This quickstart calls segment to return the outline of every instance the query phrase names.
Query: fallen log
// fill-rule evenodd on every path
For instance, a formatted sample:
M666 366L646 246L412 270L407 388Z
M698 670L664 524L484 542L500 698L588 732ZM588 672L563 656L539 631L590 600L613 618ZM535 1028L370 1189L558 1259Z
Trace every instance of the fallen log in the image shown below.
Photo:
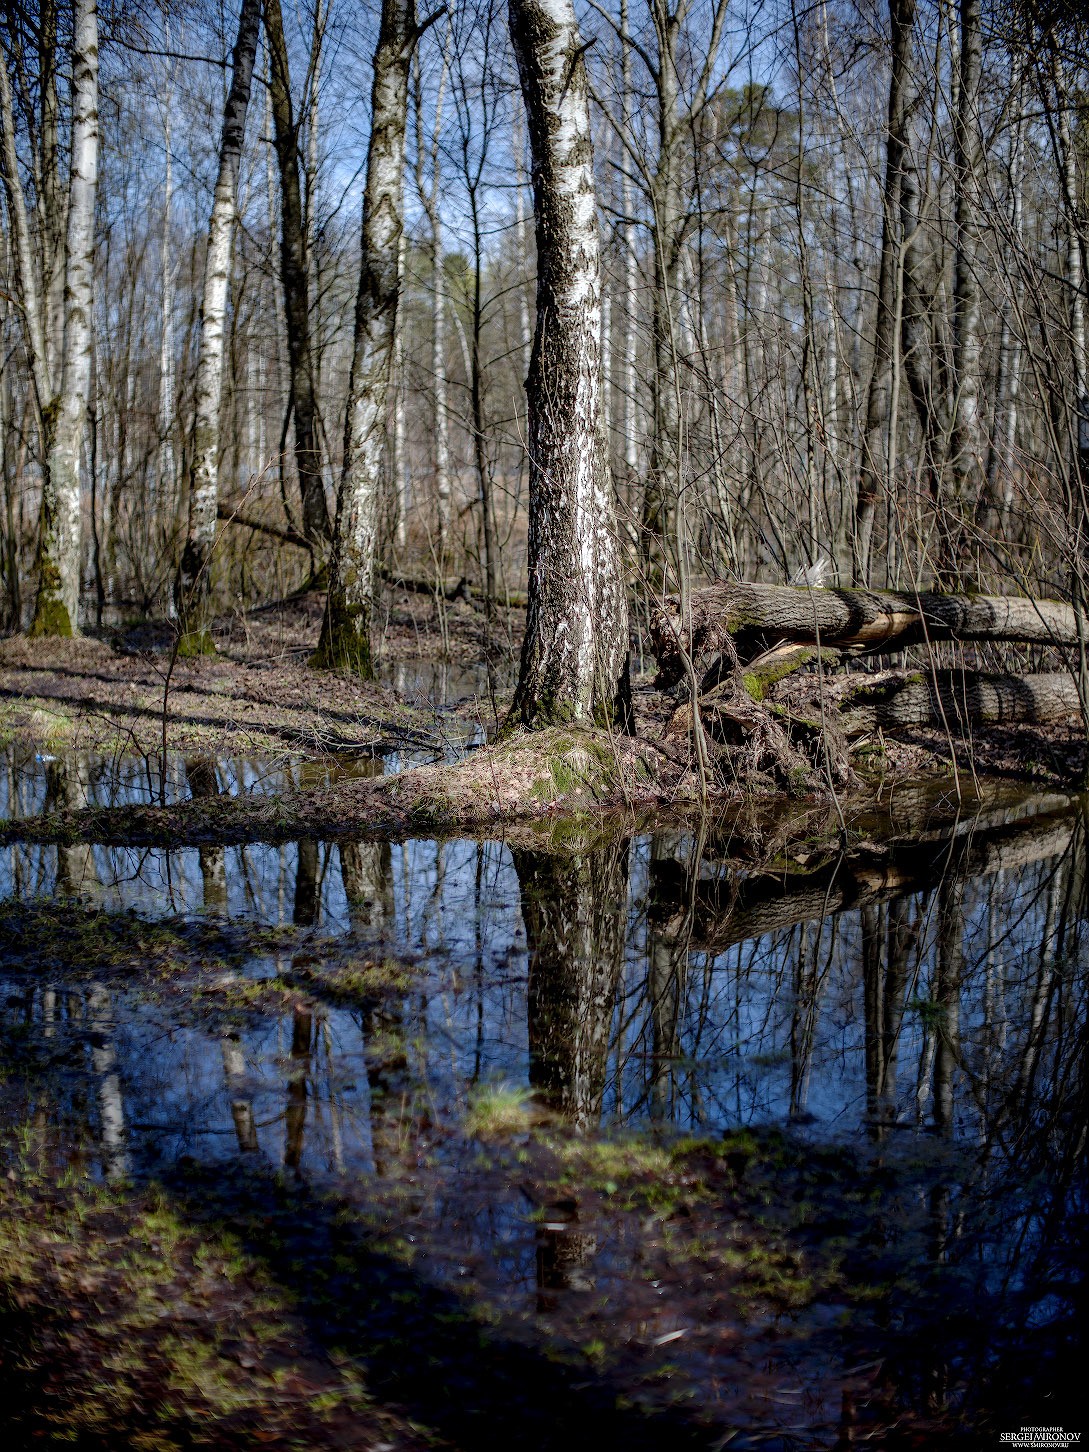
M839 703L839 726L850 739L878 730L893 731L926 727L946 728L961 735L976 726L1003 723L1041 723L1061 719L1081 709L1076 679L1066 672L1011 676L959 671L913 672L883 672L875 676L852 681Z
M1072 607L1060 601L1010 597L993 597L837 588L829 589L741 583L716 585L694 592L685 617L675 596L667 598L651 615L650 634L659 672L656 685L666 690L685 675L687 654L700 678L724 655L732 659L734 649L743 663L777 641L819 645L862 653L901 648L929 640L992 641L1070 647L1079 643L1079 619ZM1089 627L1083 617L1080 628L1089 634Z

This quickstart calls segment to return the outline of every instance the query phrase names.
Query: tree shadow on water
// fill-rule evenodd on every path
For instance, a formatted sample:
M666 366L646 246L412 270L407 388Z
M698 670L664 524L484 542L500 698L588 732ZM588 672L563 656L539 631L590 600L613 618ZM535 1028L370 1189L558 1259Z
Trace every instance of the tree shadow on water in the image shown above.
M595 1375L585 1362L569 1365L488 1328L475 1318L467 1301L420 1276L412 1267L370 1245L352 1204L258 1167L207 1168L184 1161L160 1182L179 1212L193 1224L234 1237L293 1299L294 1310L321 1349L360 1362L370 1395L394 1405L457 1446L473 1449L491 1446L543 1452L585 1447L639 1449L708 1448L715 1440L715 1428L678 1408L650 1414L618 1405L618 1390L605 1374Z

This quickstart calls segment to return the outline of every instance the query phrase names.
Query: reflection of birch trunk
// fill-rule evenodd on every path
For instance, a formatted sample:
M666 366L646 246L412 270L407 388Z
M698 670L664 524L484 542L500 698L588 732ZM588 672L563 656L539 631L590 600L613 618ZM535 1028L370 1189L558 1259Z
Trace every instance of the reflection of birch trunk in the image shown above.
M225 1080L240 1153L253 1153L259 1149L259 1144L252 1100L245 1092L246 1068L244 1052L239 1035L227 1034L221 1040Z
M343 841L339 847L343 885L347 902L349 919L353 932L359 934L363 929L370 937L381 933L393 920L392 854L389 842L348 843Z
M89 786L86 763L73 756L56 760L47 766L45 811L62 810L80 810L89 806ZM100 886L93 846L85 841L69 844L58 844L56 888L58 896L84 896L97 890Z
M298 842L296 877L293 910L293 923L300 926L312 926L317 922L319 881L318 866L318 843L312 839L303 839Z
M932 1112L934 1127L946 1134L952 1130L954 1106L954 1074L959 1051L959 1011L960 987L964 964L963 938L965 925L963 899L964 892L963 879L946 878L938 889L938 919L937 968L932 997L934 1020L933 1099Z
M565 857L519 850L513 852L530 955L527 997L531 1087L582 1131L596 1126L602 1111L613 1008L622 969L626 923L627 845L610 844Z
M292 1018L291 1062L287 1090L287 1102L285 1116L285 1140L284 1165L298 1173L302 1161L308 1102L308 1080L310 1069L313 1034L313 1017L304 1005L296 1005Z
M111 1036L112 1027L110 994L102 985L93 984L88 995L88 1018L99 1113L99 1125L104 1173L108 1179L126 1178L130 1172L130 1160L126 1146L125 1117L116 1053Z
M225 916L227 911L226 850L221 844L198 847L198 856L203 888L203 910L207 916ZM195 800L211 798L220 795L215 763L211 758L189 758L185 762L186 777L191 797Z
M230 261L237 210L238 177L260 24L261 0L242 0L230 87L224 111L218 171L208 234L195 391L195 416L189 482L189 507L187 533L176 588L176 601L182 633L181 653L200 654L213 650L210 633L210 573L217 515L220 432Z
M898 898L884 906L869 906L862 909L867 1112L875 1134L880 1136L885 1126L895 1121L899 1038L907 973L907 957L913 937L907 898Z
M667 936L648 924L648 979L647 988L651 1027L650 1103L653 1114L670 1121L675 1113L677 1089L675 1065L681 1054L680 1023L686 997L692 915L689 908ZM660 841L655 838L651 848L652 861L662 852Z

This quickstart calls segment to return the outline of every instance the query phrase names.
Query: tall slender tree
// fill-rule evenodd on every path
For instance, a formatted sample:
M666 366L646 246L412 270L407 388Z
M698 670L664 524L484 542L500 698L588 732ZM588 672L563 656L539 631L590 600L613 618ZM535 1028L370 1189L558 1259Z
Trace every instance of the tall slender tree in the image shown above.
M238 178L260 26L261 0L242 0L237 38L233 54L232 79L225 104L218 170L210 222L205 266L200 338L195 391L195 418L189 481L188 530L175 590L181 635L179 649L182 655L199 655L214 651L210 630L211 567L217 514L220 435L228 285L237 207Z
M537 316L527 387L529 462L529 601L519 678L509 720L532 728L574 720L606 722L627 714L628 615L615 508L602 428L600 360L601 298L599 243L584 49L571 0L510 0L509 17L531 143L537 256Z
M280 182L281 228L280 272L285 314L296 461L301 496L303 531L309 540L317 542L329 539L330 525L324 489L318 435L318 404L311 344L306 228L299 160L299 127L294 114L288 50L279 0L264 0L266 36L269 50L270 93ZM314 24L321 26L320 6Z
M344 440L344 457L338 495L328 593L318 647L310 663L318 667L350 670L367 678L373 675L371 639L375 570L381 507L382 465L386 439L386 408L393 360L400 285L400 240L403 227L403 179L410 62L419 31L414 0L383 0L373 71L370 136L363 207L361 258Z

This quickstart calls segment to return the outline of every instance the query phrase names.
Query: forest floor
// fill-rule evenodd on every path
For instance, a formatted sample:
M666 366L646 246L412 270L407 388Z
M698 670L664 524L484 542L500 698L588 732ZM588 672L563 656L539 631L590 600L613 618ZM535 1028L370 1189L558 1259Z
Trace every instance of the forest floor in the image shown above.
M225 619L217 627L218 656L194 662L173 659L168 625L123 625L75 640L33 640L20 636L0 641L0 745L48 754L57 751L143 758L251 759L298 768L282 790L209 797L164 810L146 806L95 812L95 839L143 841L261 838L285 840L303 830L335 835L366 829L380 832L478 830L503 822L553 818L560 813L699 811L707 802L686 735L668 731L676 702L653 689L651 668L634 678L635 734L559 731L513 738L486 752L473 750L494 737L509 704L525 612L503 611L488 629L481 610L462 600L439 609L426 595L391 591L379 633L380 679L372 684L314 671L306 663L320 628L321 596L312 594ZM845 796L857 808L882 787L910 779L963 782L996 777L1050 789L1077 781L1086 748L1079 721L1046 725L988 728L955 743L936 730L921 730L873 744L852 759L858 782ZM762 795L771 819L797 811L782 793L711 779L711 797L720 804ZM87 811L56 814L47 829L82 836L90 827ZM344 771L344 762L386 760L386 773Z

